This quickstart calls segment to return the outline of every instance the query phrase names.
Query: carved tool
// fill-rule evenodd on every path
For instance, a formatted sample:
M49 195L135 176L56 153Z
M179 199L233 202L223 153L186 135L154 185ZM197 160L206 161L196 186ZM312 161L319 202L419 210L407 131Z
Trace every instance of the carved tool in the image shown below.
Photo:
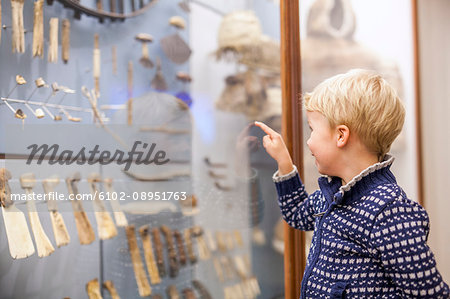
M191 288L185 288L185 290L184 288L182 292L183 294L183 298L186 299L195 299L197 298L194 292Z
M127 105L127 123L128 125L132 125L132 110L133 98L132 100L133 94L133 65L132 61L128 61L127 78L127 94L128 98Z
M100 286L97 278L95 278L87 283L86 286L86 290L88 294L89 299L102 299L102 297L100 291Z
M199 256L201 260L209 259L211 256L211 254L207 246L206 242L203 237L203 229L201 228L202 227L196 226L192 228L192 235L197 238Z
M58 211L57 201L53 198L50 198L55 186L59 184L60 180L58 176L55 175L49 178L44 179L42 183L44 191L48 196L47 201L48 208L50 215L51 220L56 244L59 247L66 245L70 242L70 236L68 232L64 221L62 215Z
M70 21L67 19L63 19L62 22L62 59L65 64L69 61L70 55Z
M103 240L109 239L115 237L117 234L117 230L115 225L109 213L103 203L99 198L99 191L97 187L97 183L101 182L102 180L99 174L95 173L91 173L88 178L88 181L91 192L94 197L93 201L95 217L97 222L97 227L99 238Z
M161 281L158 270L153 252L153 248L152 243L150 237L149 229L148 225L144 225L139 228L139 233L140 233L143 245L144 252L144 256L149 274L151 284L159 284Z
M188 228L184 230L184 234L186 245L187 250L189 258L190 263L193 264L197 262L197 257L195 256L192 240L191 228Z
M116 0L110 0L110 12L115 13L116 13Z
M150 43L153 41L153 37L149 34L144 33L140 33L135 36L135 39L141 43L142 45L141 57L139 61L144 67L148 68L152 68L154 67L154 63L150 60L148 47L148 43Z
M217 257L214 257L213 259L213 263L215 270L220 282L224 282L225 280L222 268L220 261Z
M252 288L257 295L260 295L261 293L261 291L257 278L254 276L250 278L250 283L252 287Z
M44 52L44 35L43 6L44 0L36 0L34 3L34 14L33 37L33 42L32 46L33 56L34 57L38 56L39 58L43 58Z
M24 25L23 27L23 12L24 0L11 0L12 18L12 52L23 53L25 52Z
M110 294L111 298L114 299L120 299L120 296L119 296L115 287L112 281L110 280L108 280L103 283L103 287L107 289Z
M169 264L169 276L173 278L177 276L179 271L179 267L177 257L172 230L167 226L163 225L162 227L161 225L161 230L165 236L168 250Z
M241 279L244 280L249 276L249 269L247 268L243 259L242 256L234 256L234 263L236 271Z
M59 27L58 29L59 23L59 19L57 18L51 18L49 22L49 41L48 58L48 62L55 63L57 62L58 58L58 33Z
M80 181L81 177L79 172L75 172L71 177L66 178L66 182L69 193L74 197L71 201L75 220L80 244L85 245L92 243L95 239L95 234L91 224L83 207L81 200L75 199L79 195L77 183Z
M153 239L155 246L156 259L158 270L160 277L164 277L166 274L164 262L163 247L159 230L158 228L154 228L153 230L152 228L152 233Z
M178 291L175 285L169 285L166 290L166 292L168 296L169 299L181 299Z
M187 171L174 171L156 175L157 176L148 176L131 172L126 170L123 170L124 173L130 177L136 180L141 181L167 181L180 177L189 176L191 175L190 171L186 170Z
M232 232L224 232L225 237L225 241L227 250L233 250L234 246L233 236Z
M243 247L244 246L242 236L240 231L236 229L236 230L233 231L236 241L236 243L237 243L239 247Z
M119 13L123 14L124 12L124 0L119 0Z
M126 217L118 201L118 200L113 198L109 201L111 205L116 223L118 227L124 227L128 225L128 222ZM111 178L105 178L103 181L106 189L110 194L111 197L115 192L112 186L113 179Z
M224 174L218 174L211 170L209 170L208 173L209 176L214 179L225 179L228 177Z
M216 189L217 187L218 189L223 191L227 191L227 192L232 190L233 188L229 186L222 185L221 183L217 182L215 182Z
M217 250L217 243L216 243L212 234L211 231L207 230L205 233L205 238L207 242L209 249L213 252Z
M101 68L100 70L101 64L101 54L99 46L99 35L95 33L94 38L93 61L93 74L95 87L95 91L97 95L100 93L100 88L99 84L100 76Z
M141 297L149 296L151 293L151 288L147 279L145 271L143 265L135 233L135 225L130 225L126 227L126 234L128 242L129 250L132 262L139 293Z
M168 88L167 83L163 75L161 67L161 61L159 57L158 57L156 61L156 72L154 77L151 82L151 87L156 90L159 91L166 91Z
M193 280L192 283L195 288L196 288L200 295L200 299L212 299L212 297L208 290L206 288L201 282L197 280Z
M7 236L10 254L13 259L18 259L25 258L32 255L35 251L24 213L17 208L11 198L11 190L8 182L11 178L11 173L5 168L0 168L0 198L5 229Z
M216 231L216 240L217 238L218 249L222 252L226 252L227 247L224 239L224 233L219 231Z
M222 255L221 257L220 255L220 261L224 270L225 275L226 279L230 280L233 279L233 270L232 265L231 265L229 260L226 256Z
M178 252L179 261L182 266L186 265L187 260L186 253L184 246L183 236L178 230L174 230L174 232L173 233L176 241Z
M215 168L225 168L226 166L226 164L224 163L211 162L209 158L205 156L204 161L205 162L207 166Z
M28 173L21 175L20 180L21 187L25 190L28 198L27 203L28 214L30 219L30 223L36 244L38 255L40 257L44 257L49 255L54 252L54 248L45 232L42 227L36 208L35 201L32 197L32 190L36 182L35 175L31 173Z

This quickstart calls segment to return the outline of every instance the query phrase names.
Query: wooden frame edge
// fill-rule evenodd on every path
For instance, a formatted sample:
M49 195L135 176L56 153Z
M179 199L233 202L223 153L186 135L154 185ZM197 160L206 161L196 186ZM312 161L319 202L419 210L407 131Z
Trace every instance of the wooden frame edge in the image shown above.
M282 109L282 134L294 162L298 167L301 176L303 179L303 133L301 104L299 98L301 91L301 68L300 45L299 18L299 0L280 0L281 60ZM304 233L289 227L285 222L284 227L285 244L284 247L285 299L297 299L300 295L300 285L306 263L305 254L305 240Z

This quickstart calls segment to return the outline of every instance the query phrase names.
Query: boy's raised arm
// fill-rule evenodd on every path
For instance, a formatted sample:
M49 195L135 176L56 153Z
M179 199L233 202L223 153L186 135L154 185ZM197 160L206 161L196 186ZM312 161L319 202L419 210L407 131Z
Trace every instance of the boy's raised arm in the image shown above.
M264 123L255 121L255 125L262 129L267 135L263 137L263 145L267 152L271 157L277 161L278 165L278 174L281 176L289 173L293 171L294 167L290 155L281 135L272 129Z

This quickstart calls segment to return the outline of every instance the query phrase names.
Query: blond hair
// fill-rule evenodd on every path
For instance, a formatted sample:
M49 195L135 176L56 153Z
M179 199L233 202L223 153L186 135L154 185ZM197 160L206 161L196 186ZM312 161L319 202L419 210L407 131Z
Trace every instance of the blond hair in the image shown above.
M393 142L401 131L404 123L405 115L405 108L393 87L378 74L367 70L355 69L343 74L334 76L322 82L314 89L312 93L306 93L303 97L304 105L307 111L317 111L323 114L328 120L332 129L338 125L347 125L352 133L354 131L369 151L377 154L380 160L388 153Z

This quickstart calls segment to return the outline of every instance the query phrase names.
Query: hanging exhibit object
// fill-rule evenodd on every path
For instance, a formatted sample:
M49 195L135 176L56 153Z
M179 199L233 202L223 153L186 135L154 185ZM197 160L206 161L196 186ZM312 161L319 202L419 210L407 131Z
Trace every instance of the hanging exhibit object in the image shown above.
M103 282L103 287L106 288L110 295L112 299L120 299L120 296L119 296L117 291L115 287L113 282L110 280L106 280L108 281Z
M169 299L179 299L181 297L175 285L172 284L167 287L166 292Z
M161 279L158 270L156 260L153 253L153 247L152 242L150 236L149 228L148 224L143 226L139 228L139 233L140 233L143 246L144 254L144 258L146 262L147 268L149 275L151 284L155 285L161 283Z
M5 168L0 168L0 198L4 222L8 243L9 250L10 254L13 259L20 259L25 258L34 254L35 250L31 236L28 227L24 213L17 208L11 198L11 190L8 182L12 177L10 172Z
M62 215L58 210L57 200L52 196L54 188L59 184L60 180L58 176L55 175L49 178L44 179L42 183L45 194L47 194L48 198L47 200L48 210L49 211L53 229L55 240L57 247L60 247L66 245L70 242L70 236L68 232Z
M12 52L23 53L25 52L25 42L24 33L23 16L23 12L24 0L11 0L12 18Z
M146 276L145 269L144 269L136 237L135 232L135 225L130 225L126 227L126 235L128 242L129 251L131 259L133 266L135 277L137 283L139 294L142 297L149 296L151 293L151 288Z
M67 19L63 19L62 22L62 59L65 64L69 61L70 55L70 21Z
M93 72L95 91L97 96L97 98L100 93L100 83L101 61L101 54L99 46L99 35L95 33L94 38L93 61Z
M89 185L93 198L92 202L94 206L94 213L97 224L98 235L101 240L105 240L113 238L117 235L117 230L115 225L109 213L104 205L103 201L99 197L99 191L97 187L97 183L102 182L100 175L96 173L91 173L88 178Z
M102 296L100 290L100 286L97 278L95 278L87 283L86 286L86 291L88 295L89 299L102 299Z
M168 88L166 81L162 73L161 66L161 61L158 56L156 63L156 72L154 77L151 82L151 87L156 90L159 91L166 91Z
M176 241L178 253L179 262L181 266L185 266L187 262L187 258L185 248L184 250L184 246L183 235L178 230L174 230L173 234Z
M160 41L162 49L167 57L173 62L177 64L182 64L186 62L189 58L192 52L189 46L181 37L178 33L165 37ZM184 19L178 16L170 17L169 24L176 28L177 30L181 30L185 28L185 23Z
M36 209L36 205L32 190L36 183L35 175L32 173L27 173L20 176L20 184L22 188L26 191L27 199L27 208L30 221L30 225L33 233L38 255L40 257L45 257L50 255L55 250L43 228L40 221L38 213Z
M49 22L49 41L48 58L48 62L52 63L56 63L58 59L58 43L59 19L57 18L51 18Z
M173 278L174 278L178 275L179 269L178 261L177 256L176 250L174 242L174 237L172 231L168 226L164 225L160 228L166 240L168 254L167 255L169 259L169 276Z
M44 29L43 10L43 6L44 0L38 0L34 2L34 12L33 35L33 43L32 45L33 57L43 58L44 52Z
M148 44L152 42L153 41L153 37L149 34L143 33L141 33L137 35L136 34L135 39L140 42L141 42L142 46L142 55L139 61L144 67L149 68L153 68L154 64L150 59L149 55Z
M158 228L153 228L152 231L153 240L155 245L155 249L156 259L157 266L160 277L164 277L166 275L164 259L163 246L161 239L161 236Z
M71 201L73 211L76 225L80 244L85 245L92 243L95 239L95 234L91 224L83 207L82 202L79 198L78 186L77 185L81 179L81 175L78 171L71 176L66 179L67 188L70 194L73 196L74 200Z

